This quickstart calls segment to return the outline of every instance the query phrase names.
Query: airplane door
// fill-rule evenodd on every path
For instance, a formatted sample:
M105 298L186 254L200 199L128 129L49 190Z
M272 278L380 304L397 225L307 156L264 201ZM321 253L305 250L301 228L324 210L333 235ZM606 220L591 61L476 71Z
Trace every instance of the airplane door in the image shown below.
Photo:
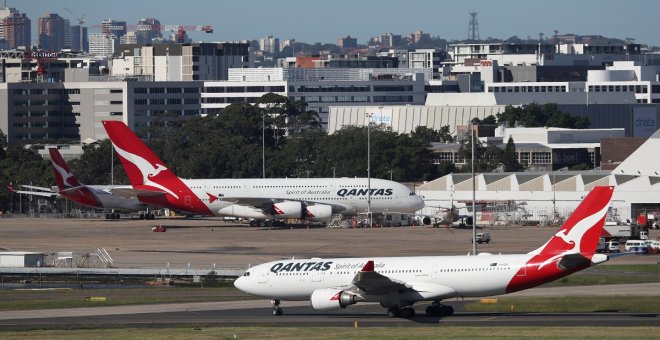
M312 282L321 282L322 280L321 272L319 271L314 271L311 277Z
M186 195L184 198L184 204L188 206L192 205L191 204L191 197L190 195Z
M527 265L525 264L523 264L521 268L520 268L516 274L516 276L517 276L521 277L526 276L526 271Z
M435 264L432 266L431 277L433 279L437 279L438 277L438 271L439 265Z

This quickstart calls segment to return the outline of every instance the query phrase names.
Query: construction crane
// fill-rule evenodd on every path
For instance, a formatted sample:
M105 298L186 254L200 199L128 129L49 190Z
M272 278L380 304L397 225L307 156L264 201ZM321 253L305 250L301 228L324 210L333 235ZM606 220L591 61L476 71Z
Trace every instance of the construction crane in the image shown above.
M63 8L76 19L77 19L80 26L81 26L86 22L85 19L85 14L79 17L72 12L71 10L66 7Z
M136 25L116 26L103 27L103 25L92 25L91 28L94 29L125 29L128 31L151 30L162 31L167 31L176 32L176 41L180 43L184 43L186 32L189 31L198 31L203 32L209 34L214 32L212 25Z

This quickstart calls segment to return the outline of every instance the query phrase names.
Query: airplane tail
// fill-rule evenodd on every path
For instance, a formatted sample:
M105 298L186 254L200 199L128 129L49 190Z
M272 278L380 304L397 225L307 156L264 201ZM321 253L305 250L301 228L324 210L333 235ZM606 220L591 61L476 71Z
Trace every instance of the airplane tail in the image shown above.
M102 121L103 125L107 132L132 185L136 187L147 185L158 187L164 182L178 177L168 169L163 161L158 158L138 136L133 133L122 121Z
M589 193L574 211L558 231L546 244L529 254L543 254L552 255L565 254L570 251L571 253L592 254L596 252L598 241L602 231L610 202L614 190L614 186L597 186Z
M59 191L63 191L68 189L82 186L80 182L74 177L65 161L59 152L57 148L49 148L53 172L54 173Z
M596 253L597 244L604 225L607 212L613 193L614 187L610 186L600 186L594 188L584 199L574 212L548 242L539 248L529 253L530 257L526 264L521 267L505 289L509 293L537 286L541 284L555 280L570 274L608 260L606 255Z

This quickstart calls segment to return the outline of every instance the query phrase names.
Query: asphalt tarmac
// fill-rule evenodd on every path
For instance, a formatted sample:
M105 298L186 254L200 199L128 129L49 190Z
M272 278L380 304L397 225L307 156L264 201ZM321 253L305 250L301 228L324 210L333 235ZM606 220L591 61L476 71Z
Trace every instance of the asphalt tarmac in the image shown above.
M445 302L455 308L456 313L449 317L428 317L423 312L427 303L416 304L417 316L410 318L390 318L385 315L385 310L377 304L362 304L351 306L344 310L325 312L316 311L306 302L283 302L284 316L272 316L269 300L239 301L128 306L77 308L73 309L0 312L0 329L59 329L101 327L167 327L187 325L203 327L216 326L277 326L306 327L355 327L357 322L358 327L405 327L439 324L450 326L553 326L576 327L624 327L645 326L660 327L660 313L622 313L610 312L586 313L478 313L461 311L465 301L457 300ZM560 288L551 288L560 294ZM646 286L647 292L652 287Z

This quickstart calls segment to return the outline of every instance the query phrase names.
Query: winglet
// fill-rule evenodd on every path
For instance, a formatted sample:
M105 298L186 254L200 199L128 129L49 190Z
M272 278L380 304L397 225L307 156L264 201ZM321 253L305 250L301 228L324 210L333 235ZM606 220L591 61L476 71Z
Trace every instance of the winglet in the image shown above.
M361 272L373 272L374 270L374 262L373 260L369 260L363 267L361 270Z

